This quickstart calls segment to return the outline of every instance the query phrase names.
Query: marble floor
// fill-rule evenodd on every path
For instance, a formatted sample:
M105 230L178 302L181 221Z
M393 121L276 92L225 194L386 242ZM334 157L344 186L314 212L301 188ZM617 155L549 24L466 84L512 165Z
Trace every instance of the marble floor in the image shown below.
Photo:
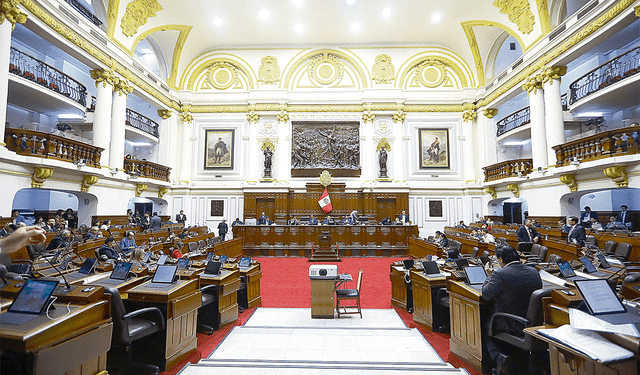
M419 372L434 374L468 374L464 369L457 369L442 360L436 352L416 329L408 329L393 309L384 310L364 309L362 319L357 315L350 315L335 319L312 319L310 309L258 308L244 326L234 327L226 337L207 359L203 359L197 364L188 366L179 373L183 375L220 374L412 374Z

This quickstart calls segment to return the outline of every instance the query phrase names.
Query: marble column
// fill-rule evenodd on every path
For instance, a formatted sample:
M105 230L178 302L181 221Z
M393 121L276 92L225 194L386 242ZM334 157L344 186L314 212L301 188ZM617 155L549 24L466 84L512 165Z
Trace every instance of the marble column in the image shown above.
M113 98L113 102L111 128L111 141L109 157L109 165L113 168L123 169L125 153L125 128L128 92L129 93L133 91L132 87L127 84L125 80L120 80L114 87Z
M17 3L3 0L0 3L2 7L1 12L3 17L0 21L0 121L0 129L1 133L0 142L0 146L7 146L4 142L6 115L6 111L8 96L8 83L11 39L11 35L12 31L15 27L16 23L25 23L27 19L27 15L21 12L17 6ZM11 14L11 19L4 16Z
M496 128L494 118L498 113L497 108L486 108L481 111L479 111L474 132L474 138L477 144L476 153L477 151L476 176L480 176L480 180L484 180L484 173L482 168L497 163L497 154L496 143L497 145Z
M191 179L192 154L193 154L192 146L193 126L193 118L190 112L183 112L180 116L182 124L182 144L181 149L179 183L183 183L188 184Z
M531 142L533 166L534 170L540 167L546 168L548 166L545 118L544 97L541 82L534 77L530 77L527 82L523 85L523 89L527 90L529 94L530 104L530 122Z
M391 153L393 161L393 170L390 177L396 182L405 182L405 159L404 155L405 151L403 138L404 130L404 125L405 113L400 116L396 116L393 123L394 131L394 137L393 148Z
M158 155L158 164L172 168L172 172L175 174L176 170L177 146L173 141L178 139L176 117L170 109L168 110L158 110L158 115L162 118L159 124Z
M361 120L360 129L360 138L361 152L360 159L362 163L361 179L366 183L375 181L377 176L376 173L376 164L378 160L378 156L373 143L373 121L369 121Z
M545 69L542 74L544 82L544 96L545 116L546 136L547 146L548 166L556 165L556 159L555 152L552 147L565 143L564 120L561 100L560 77L566 73L567 68L563 66L553 66Z
M90 72L91 76L96 82L97 91L96 94L96 104L94 112L93 129L93 145L104 149L101 155L101 165L110 165L110 159L111 129L113 94L113 87L117 81L111 70L103 70L97 69Z
M478 119L477 115L475 119L465 119L462 124L462 130L463 142L459 142L458 145L462 147L463 163L463 176L465 183L475 183L477 179L476 174L476 169L475 165L476 159L476 143L474 139L474 124Z
M247 174L246 181L249 183L257 183L262 176L264 157L257 139L257 135L259 131L258 119L257 121L249 120L248 125L249 130L248 149L248 159L246 160L247 170Z

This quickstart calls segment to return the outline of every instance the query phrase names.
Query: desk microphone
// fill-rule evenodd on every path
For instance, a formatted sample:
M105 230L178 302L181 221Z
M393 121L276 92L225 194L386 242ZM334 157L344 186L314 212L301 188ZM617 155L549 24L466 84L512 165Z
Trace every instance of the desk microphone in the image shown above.
M73 290L68 281L62 272L52 263L50 261L48 258L43 256L43 257L51 266L62 278L65 284L65 288L56 294L59 294L63 295L67 294Z

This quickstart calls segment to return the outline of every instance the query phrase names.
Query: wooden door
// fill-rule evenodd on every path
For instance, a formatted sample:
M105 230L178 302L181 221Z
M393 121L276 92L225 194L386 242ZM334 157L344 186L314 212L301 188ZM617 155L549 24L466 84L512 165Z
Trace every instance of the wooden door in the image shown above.
M376 214L377 212L376 220L381 222L384 218L388 217L394 221L397 214L396 207L396 198L387 199L389 198L377 198L377 207Z
M256 220L260 217L263 211L268 216L270 220L275 221L275 215L276 211L275 198L257 198L256 201Z

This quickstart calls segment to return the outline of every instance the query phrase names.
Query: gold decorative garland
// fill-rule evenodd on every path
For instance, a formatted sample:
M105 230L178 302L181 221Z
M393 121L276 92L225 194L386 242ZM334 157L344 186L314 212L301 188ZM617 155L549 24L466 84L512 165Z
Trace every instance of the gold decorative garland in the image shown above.
M20 11L18 8L22 0L0 0L0 24L2 24L6 18L12 25L12 30L15 29L16 23L24 24L26 21L28 16Z

